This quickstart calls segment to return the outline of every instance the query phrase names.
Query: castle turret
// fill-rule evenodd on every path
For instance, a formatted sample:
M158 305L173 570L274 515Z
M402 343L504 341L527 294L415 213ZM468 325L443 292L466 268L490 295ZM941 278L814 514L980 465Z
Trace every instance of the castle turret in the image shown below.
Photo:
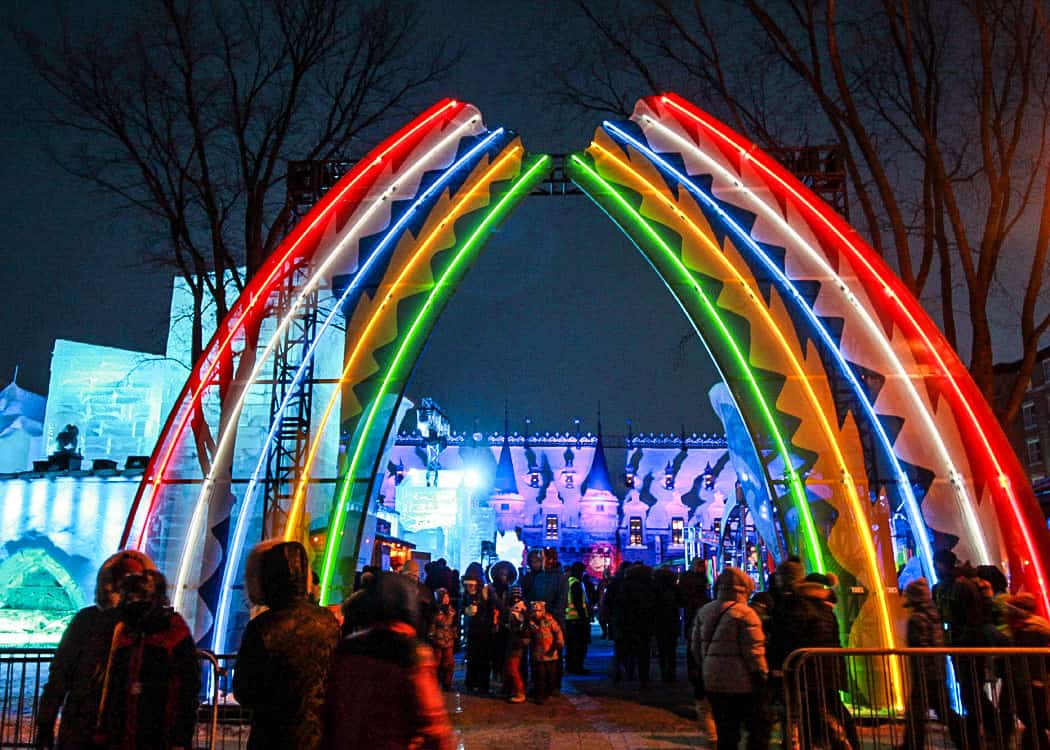
M495 512L497 530L502 533L524 525L524 512L525 500L518 490L516 473L513 465L506 425L505 426L503 440L493 481L492 492L487 503Z
M600 419L598 425L597 440L590 470L582 485L584 493L579 502L581 528L592 533L605 533L614 532L616 528L619 500L614 494L605 456Z

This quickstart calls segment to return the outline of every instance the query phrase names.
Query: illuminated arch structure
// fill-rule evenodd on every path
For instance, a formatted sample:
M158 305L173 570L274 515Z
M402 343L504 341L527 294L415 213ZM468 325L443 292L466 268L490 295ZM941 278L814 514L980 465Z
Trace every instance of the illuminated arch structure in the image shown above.
M665 283L713 357L751 441L752 464L785 537L767 546L800 554L810 569L836 572L853 598L844 629L852 645L899 645L900 607L889 509L903 508L923 572L933 581L933 539L953 539L960 558L1006 567L1013 587L1036 592L1042 613L1050 612L1050 539L1026 476L967 370L914 297L852 228L771 158L717 120L673 94L640 100L630 121L602 123L587 150L569 157L567 173L629 237ZM317 204L252 280L196 365L165 426L128 519L123 543L165 556L173 575L173 602L193 619L198 634L216 650L226 649L233 598L249 536L258 537L260 473L280 427L280 416L323 336L345 335L344 363L299 476L292 482L283 536L301 538L309 506L322 496L330 522L321 570L322 600L331 601L340 586L340 560L355 560L363 520L405 384L441 311L493 229L547 173L549 157L528 155L511 132L485 127L476 108L445 100L421 115L360 162ZM322 319L246 481L233 479L233 449L238 423L253 387L271 375L270 358L313 291L347 275L329 315ZM312 472L330 424L342 430L338 484L318 486ZM230 363L249 345L258 353L251 368L234 368ZM209 425L209 463L197 460L203 426ZM283 309L272 309L279 289L295 288ZM216 401L225 392L227 412L220 421Z

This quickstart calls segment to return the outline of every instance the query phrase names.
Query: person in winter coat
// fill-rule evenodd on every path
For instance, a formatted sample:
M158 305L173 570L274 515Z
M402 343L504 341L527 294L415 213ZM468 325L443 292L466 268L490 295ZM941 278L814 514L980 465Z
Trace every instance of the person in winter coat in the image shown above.
M820 576L820 580L807 580L801 564L796 561L786 561L775 569L774 607L770 624L769 648L771 669L781 670L786 656L798 648L815 647L841 648L839 629L833 607L834 590L824 584L836 585L837 581L832 574ZM859 748L854 720L841 701L839 691L847 687L845 665L841 662L827 673L819 675L817 663L810 663L814 673L803 676L803 684L810 686L805 703L808 713L802 723L804 748L815 745L834 749Z
M238 703L253 710L248 750L263 750L283 748L317 749L320 738L320 713L323 697L323 685L332 652L339 638L339 624L331 612L313 603L308 597L309 565L305 548L298 542L271 541L257 545L250 554L246 566L246 588L251 602L268 608L249 622L245 630L233 673L233 691Z
M490 566L489 573L490 583L487 587L487 599L493 611L494 629L491 637L490 656L492 674L498 681L502 682L504 672L503 667L506 654L508 635L506 625L505 611L509 605L510 586L516 580L518 574L513 564L507 561L499 561Z
M453 750L455 742L436 677L436 667L432 650L417 639L415 622L418 615L418 597L414 584L403 575L381 571L376 575L368 589L376 619L370 626L343 639L335 649L324 687L322 750L345 750L352 748L375 750Z
M121 581L128 575L154 569L154 564L147 556L137 551L125 550L110 556L99 569L96 580L95 604L78 611L63 634L50 666L48 677L38 704L35 746L38 750L79 750L93 744L104 674L114 630L119 620L119 613L116 607L119 602ZM55 722L61 709L62 719L56 744L55 737Z
M448 592L443 588L439 588L435 593L435 599L437 603L437 610L430 627L427 641L434 650L435 657L438 663L437 669L439 681L443 690L451 691L455 665L454 651L458 640L458 624L457 613L451 605L451 599Z
M530 642L529 611L520 587L515 586L510 589L508 605L503 614L507 635L507 645L503 668L503 682L511 703L520 703L526 701L525 688L525 668Z
M684 636L687 644L691 642L691 630L697 611L711 600L706 560L699 558L694 558L688 571L683 572L679 577L678 588L681 606L683 610L684 630ZM698 665L694 662L691 650L687 648L686 653L687 676L692 684L696 685L698 681Z
M654 635L656 641L661 680L666 683L675 682L677 674L677 640L682 629L680 620L679 597L674 572L667 568L658 568L654 573L654 581L657 593L657 601L654 622Z
M715 584L716 600L699 609L692 629L690 646L702 672L703 686L712 709L718 737L717 748L737 748L744 726L748 727L748 750L758 750L768 746L770 727L765 708L766 702L765 689L768 677L768 668L765 656L765 638L758 615L746 603L754 587L753 580L739 568L727 567L719 574Z
M568 581L567 605L565 612L566 668L568 674L582 675L587 673L584 666L590 637L590 624L591 614L584 581L585 565L579 561L572 564Z
M124 576L120 585L119 621L114 629L103 682L94 748L110 750L189 750L192 746L196 720L201 679L201 663L187 623L167 605L167 586L163 575L154 569Z
M542 550L534 548L528 552L527 563L529 569L522 578L521 585L527 602L541 601L545 602L547 612L562 624L567 600L567 582L557 558L557 552L553 549Z
M649 685L650 675L650 661L658 596L651 568L645 564L637 563L628 568L625 574L620 601L623 611L624 632L627 660L627 671L630 675L636 667L639 682L643 687Z
M531 649L531 664L536 702L541 705L555 692L558 676L558 667L565 644L562 630L555 618L547 612L545 604L541 599L531 603L530 632L529 636Z
M900 750L918 750L926 747L926 734L929 710L934 710L939 718L953 728L958 724L949 712L945 686L946 672L944 656L909 658L910 681L911 687L909 695L903 744ZM928 581L924 578L917 578L906 585L904 606L910 610L907 626L907 647L912 648L943 648L945 643L943 626L939 612L934 605ZM953 737L958 746L958 736Z
M933 599L945 624L947 645L953 647L987 647L985 602L976 580L976 570L960 565L956 555L949 549L940 549L934 553L934 567L939 579L932 592ZM964 709L966 741L971 748L981 746L981 720L983 716L985 730L990 737L996 734L996 709L983 691L981 685L985 669L985 658L957 655L952 657L955 675L959 685L959 699Z
M624 561L619 566L607 585L601 603L601 608L608 625L608 634L613 643L613 662L611 666L611 672L614 683L619 683L625 678L634 680L633 661L628 658L627 643L624 620L623 593L624 581L627 571L631 566L630 562Z
M348 635L363 627L367 626L373 619L372 615L366 610L370 600L366 599L365 590L378 570L372 566L364 566L358 578L358 585L350 596L345 599L341 606L342 614L341 635Z
M490 688L491 654L493 633L495 629L498 612L493 608L488 596L489 592L481 578L483 572L478 564L475 570L469 567L463 578L463 593L461 599L463 607L463 628L466 634L466 664L465 687L469 690L488 695Z
M412 581L416 589L418 618L417 625L418 629L417 636L419 640L425 640L429 631L432 620L436 611L436 607L432 590L419 580L419 563L414 559L408 559L402 567L400 573Z
M1042 656L1018 656L1010 659L1011 691L1015 699L1014 704L1017 719L1025 726L1020 747L1024 750L1035 748L1042 750L1050 750L1050 740L1047 735L1050 724L1050 676L1048 660ZM1036 614L1036 598L1028 592L1007 597L1005 601L1004 614L1011 638L1011 646L1026 648L1050 648L1050 622Z
M453 572L448 566L447 561L443 558L439 558L438 560L427 563L425 567L426 576L424 584L434 592L441 587L447 590L452 598L452 588L459 583L454 580Z
M596 619L599 625L602 639L609 639L609 617L608 608L605 603L606 594L608 587L612 580L612 575L610 570L606 568L601 579L596 588L596 595L594 600Z

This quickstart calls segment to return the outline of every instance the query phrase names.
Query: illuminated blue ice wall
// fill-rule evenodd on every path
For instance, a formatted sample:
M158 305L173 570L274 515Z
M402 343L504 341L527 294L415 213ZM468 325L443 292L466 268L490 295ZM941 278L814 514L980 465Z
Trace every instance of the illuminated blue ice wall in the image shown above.
M96 572L103 560L117 548L121 531L142 472L107 472L108 476L84 471L46 474L25 473L17 477L0 479L0 646L55 645L74 611L94 602Z

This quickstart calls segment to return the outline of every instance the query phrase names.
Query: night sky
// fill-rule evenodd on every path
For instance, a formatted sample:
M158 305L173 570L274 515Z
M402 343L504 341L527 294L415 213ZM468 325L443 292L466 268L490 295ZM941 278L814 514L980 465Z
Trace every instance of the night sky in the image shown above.
M585 197L530 198L493 239L441 319L409 387L409 396L433 395L447 409L455 427L468 429L475 418L483 429L501 428L504 400L518 430L527 415L540 430L567 430L576 416L592 431L600 401L606 432L623 433L625 419L633 418L636 431L718 430L705 395L716 376L706 354L671 297L634 248ZM18 364L20 385L38 392L46 392L53 340L63 338L158 353L164 348L170 288L169 273L144 262L145 241L130 217L114 212L111 201L70 177L47 154L45 135L26 118L30 87L8 40L3 51L2 98L0 188L7 218L3 247L5 303L0 310L0 383L8 381ZM503 125L518 131L531 151L564 152L584 148L598 120L560 118L541 95L530 94L538 70L568 54L578 27L566 26L553 3L429 3L424 27L466 44L464 61L442 88L444 94L476 103L490 126ZM43 34L55 31L53 14L21 0L12 5L12 17ZM119 13L120 4L110 3L103 11L74 8L74 13Z

